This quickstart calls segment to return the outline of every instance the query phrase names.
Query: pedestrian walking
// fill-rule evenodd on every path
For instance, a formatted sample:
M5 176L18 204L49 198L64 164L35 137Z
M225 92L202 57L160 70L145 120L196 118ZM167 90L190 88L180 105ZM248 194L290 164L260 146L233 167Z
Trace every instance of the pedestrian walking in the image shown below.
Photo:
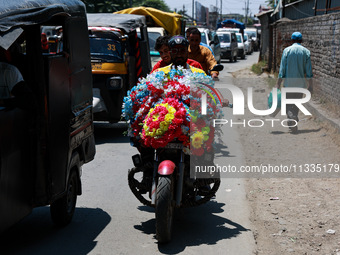
M310 51L306 48L301 45L302 41L302 34L299 32L294 32L291 37L292 45L284 49L281 60L279 76L276 86L279 89L284 78L283 87L306 88L310 90L312 89L312 79L313 75L310 55ZM297 126L298 118L298 114L299 108L294 104L288 104L286 108L286 113L289 120L288 125L293 133L297 133L298 129ZM300 99L303 97L303 93L287 93L286 98L289 99Z

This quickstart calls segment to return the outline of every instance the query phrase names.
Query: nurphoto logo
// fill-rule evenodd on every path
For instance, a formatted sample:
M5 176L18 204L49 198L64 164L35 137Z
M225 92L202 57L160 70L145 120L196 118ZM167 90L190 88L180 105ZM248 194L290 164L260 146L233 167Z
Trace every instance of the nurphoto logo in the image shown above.
M289 103L289 105L293 104L300 109L303 114L307 115L313 115L302 105L307 102L311 99L311 95L310 91L304 88L299 88L285 87L281 89L281 115L286 115L286 108ZM253 87L248 87L247 100L248 109L255 115L260 116L267 116L273 114L278 108L277 89L275 88L272 89L273 101L272 105L269 109L261 110L255 109L253 102ZM226 84L225 87L232 93L233 103L233 115L244 115L245 103L245 97L241 89L235 86L230 84ZM260 119L252 119L247 121L248 126L253 127L262 127L266 121L271 123L273 128L275 122L280 121L279 119L267 119L264 121ZM233 122L232 120L220 119L214 119L214 127L219 124L222 125L229 123L232 125L241 125L246 126L246 120L239 122ZM203 93L201 100L202 103L201 108L202 115L207 115L207 94ZM293 99L287 98L287 93L301 93L305 95L303 98L295 98ZM290 119L285 120L281 121L281 125L285 127L290 127L293 125L288 125L288 122L294 122L293 126L297 126L297 121Z

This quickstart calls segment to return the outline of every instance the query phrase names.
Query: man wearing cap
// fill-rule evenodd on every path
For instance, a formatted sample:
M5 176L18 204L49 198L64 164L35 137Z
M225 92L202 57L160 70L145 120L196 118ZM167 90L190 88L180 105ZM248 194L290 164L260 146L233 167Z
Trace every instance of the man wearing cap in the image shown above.
M176 35L178 36L174 36L169 40L168 44L170 51L172 62L173 63L165 67L157 69L156 71L162 71L167 74L171 71L172 66L179 67L177 66L181 66L186 69L190 69L192 72L205 73L203 70L192 66L187 63L188 57L188 50L189 42L182 36Z
M299 32L294 32L291 37L293 44L289 47L285 48L282 55L280 67L279 76L276 86L279 90L283 79L284 78L283 87L292 87L312 89L312 79L313 75L310 55L310 51L306 48L301 45L302 41L302 34ZM294 104L292 105L287 105L286 112L288 119L296 120L288 122L288 124L293 133L297 133L297 125L294 126L295 122L298 122L298 114L299 108ZM292 99L297 99L303 97L303 93L287 93L287 98Z

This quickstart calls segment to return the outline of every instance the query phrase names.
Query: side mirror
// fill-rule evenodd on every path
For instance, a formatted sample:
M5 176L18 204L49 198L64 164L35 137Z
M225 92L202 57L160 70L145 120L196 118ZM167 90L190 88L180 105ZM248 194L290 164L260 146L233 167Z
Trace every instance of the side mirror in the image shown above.
M214 44L214 41L211 41L209 44L210 46Z
M212 71L222 71L224 68L224 66L220 64L218 64L214 66L211 70Z

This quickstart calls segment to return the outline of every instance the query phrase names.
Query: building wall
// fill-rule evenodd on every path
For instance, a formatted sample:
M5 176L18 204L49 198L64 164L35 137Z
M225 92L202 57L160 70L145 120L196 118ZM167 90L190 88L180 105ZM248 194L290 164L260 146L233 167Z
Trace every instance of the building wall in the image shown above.
M271 70L271 61L269 57L270 57L270 51L272 47L272 39L271 35L272 35L270 28L271 30L270 21L270 16L271 12L262 15L258 17L260 21L261 25L261 30L260 49L260 60L263 60L268 62L269 63L269 67Z
M303 36L303 41L302 45L308 48L311 52L311 57L315 84L314 88L316 93L318 93L335 104L340 105L340 12L286 22L279 22L273 25L272 50L273 55L271 61L273 71L278 71L280 63L282 52L284 48L291 45L290 38L292 33L299 30Z

